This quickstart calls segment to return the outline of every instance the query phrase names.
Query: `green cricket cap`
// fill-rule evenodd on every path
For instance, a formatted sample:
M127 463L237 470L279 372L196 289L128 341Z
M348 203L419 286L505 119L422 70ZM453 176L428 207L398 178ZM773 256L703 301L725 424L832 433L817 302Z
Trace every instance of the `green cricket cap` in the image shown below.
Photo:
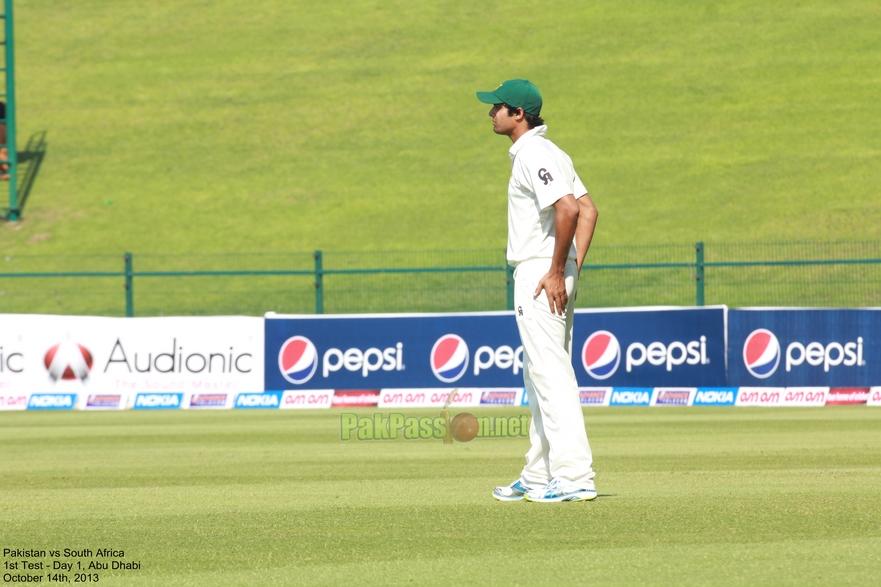
M537 87L528 80L514 79L506 81L493 91L489 92L476 92L477 97L481 102L489 104L498 104L503 103L515 108L521 108L527 113L539 117L542 106L542 98Z

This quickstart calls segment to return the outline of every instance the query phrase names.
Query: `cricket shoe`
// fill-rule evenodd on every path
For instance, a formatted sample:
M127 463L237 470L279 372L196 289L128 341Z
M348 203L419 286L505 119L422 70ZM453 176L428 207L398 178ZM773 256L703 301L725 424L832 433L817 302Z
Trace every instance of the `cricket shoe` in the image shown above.
M525 484L523 484L520 478L508 486L495 487L493 491L493 497L498 500L503 501L514 501L523 500L529 489Z
M598 496L595 488L584 488L578 487L568 482L558 479L553 479L546 487L535 490L529 490L524 497L525 501L538 502L588 501L593 500Z

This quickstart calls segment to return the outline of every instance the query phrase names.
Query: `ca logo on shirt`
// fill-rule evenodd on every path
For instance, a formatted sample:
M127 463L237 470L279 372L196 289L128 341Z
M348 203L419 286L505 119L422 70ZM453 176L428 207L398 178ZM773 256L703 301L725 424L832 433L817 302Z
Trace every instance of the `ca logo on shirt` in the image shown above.
M538 172L538 178L543 181L543 184L546 185L553 181L553 178L549 172L545 168L541 168Z

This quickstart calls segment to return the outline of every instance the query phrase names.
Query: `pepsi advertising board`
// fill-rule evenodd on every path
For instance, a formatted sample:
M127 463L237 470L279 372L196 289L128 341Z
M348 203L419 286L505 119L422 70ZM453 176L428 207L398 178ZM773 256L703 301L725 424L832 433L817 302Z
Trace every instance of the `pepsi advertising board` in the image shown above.
M305 389L446 388L508 388L522 386L523 352L513 312L429 315L342 316L266 316L265 363L266 390ZM696 387L725 385L725 307L691 309L576 310L573 346L573 366L580 386Z
M863 309L740 309L729 311L729 377L731 385L749 387L843 386L868 387L881 382L881 310Z
M623 310L576 310L573 340L573 360L579 385L584 386L608 385L618 387L675 387L726 386L725 323L727 308L723 306L698 308L638 308Z
M522 350L515 320L511 312L428 315L266 317L265 390L320 389L515 387L522 384Z

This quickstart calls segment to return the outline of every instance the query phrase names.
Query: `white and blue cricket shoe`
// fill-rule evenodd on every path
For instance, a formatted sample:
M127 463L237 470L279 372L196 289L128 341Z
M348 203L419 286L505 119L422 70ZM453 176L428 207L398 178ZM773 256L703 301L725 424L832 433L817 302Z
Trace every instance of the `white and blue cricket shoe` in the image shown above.
M495 487L493 491L493 497L498 500L503 501L514 501L523 500L525 495L529 491L529 487L524 484L521 479L518 479L508 486Z
M576 501L587 501L594 500L597 496L596 489L592 487L588 488L578 487L566 481L559 479L553 479L546 487L535 490L530 490L525 494L524 499L531 502L553 502Z

